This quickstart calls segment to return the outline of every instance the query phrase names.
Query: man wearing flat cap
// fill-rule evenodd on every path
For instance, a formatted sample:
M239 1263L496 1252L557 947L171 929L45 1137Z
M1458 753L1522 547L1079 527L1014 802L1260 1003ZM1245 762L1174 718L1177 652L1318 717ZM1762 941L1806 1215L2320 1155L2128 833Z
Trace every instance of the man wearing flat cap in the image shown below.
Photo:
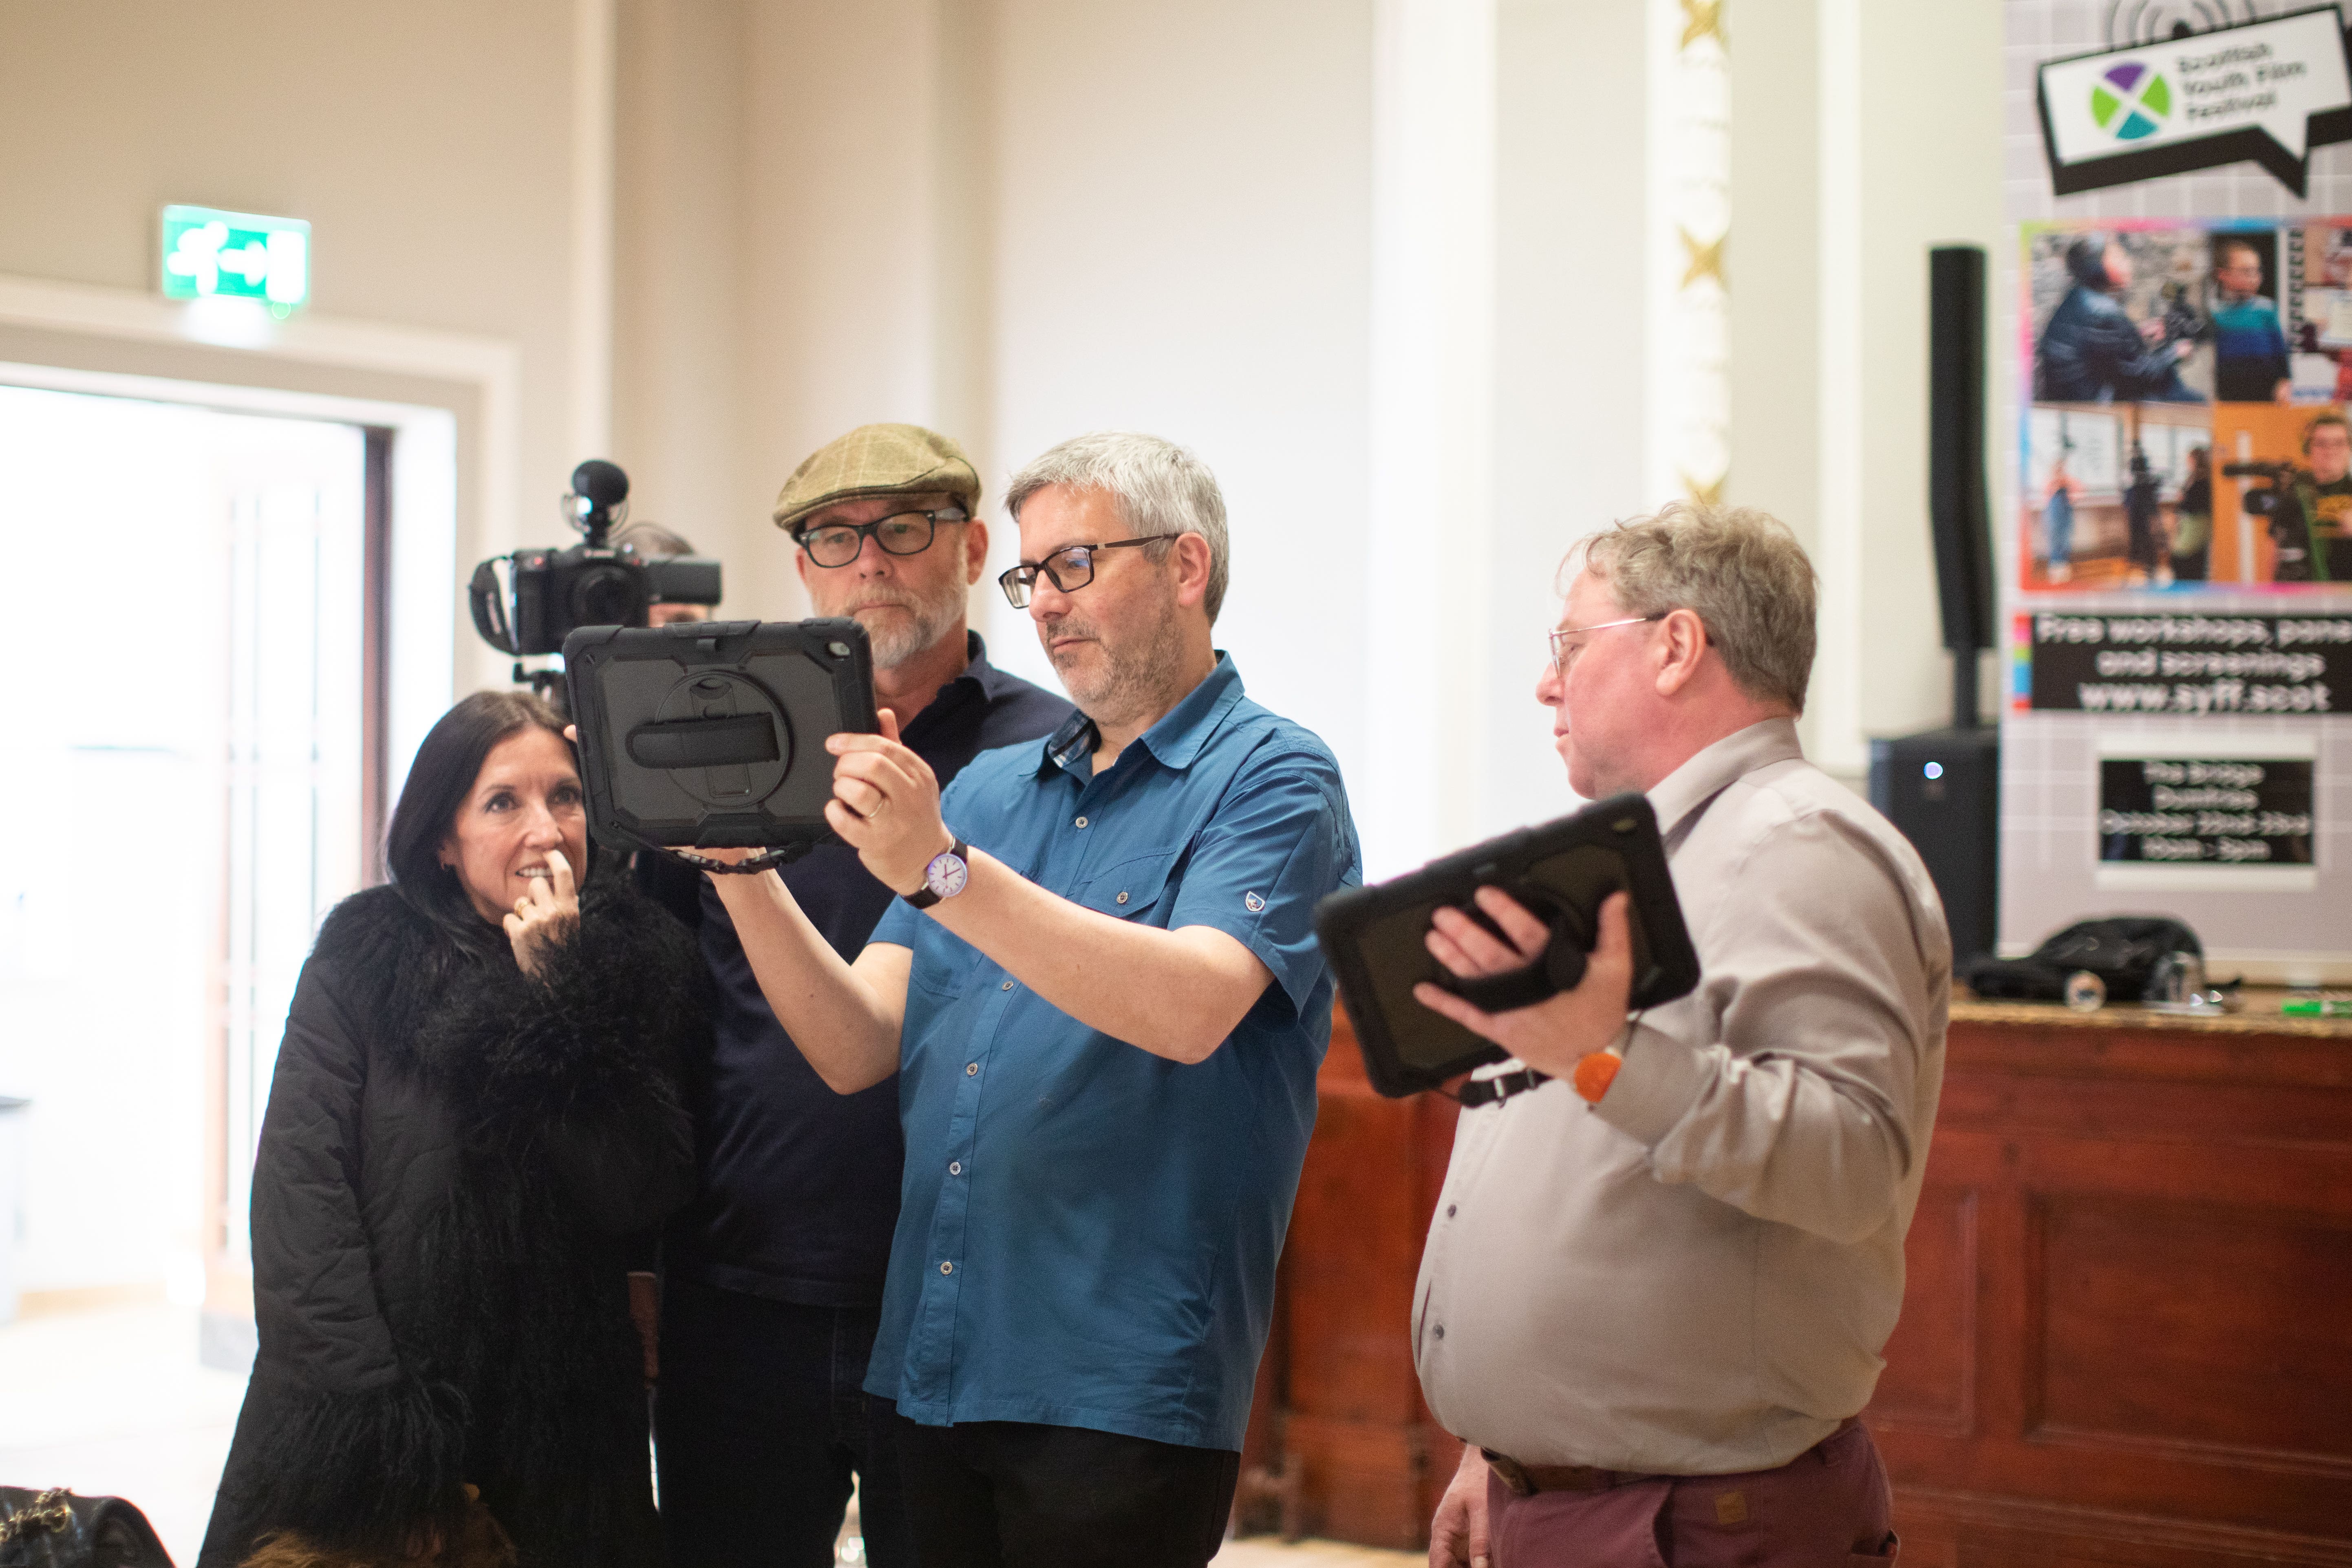
M728 910L701 878L691 910L718 994L712 1058L688 1079L698 1125L699 1194L666 1232L656 1428L665 1530L676 1568L830 1566L855 1472L868 1563L889 1568L911 1563L891 1441L868 1436L879 1403L862 1392L898 1205L903 1154L895 1079L842 1097L817 1077L761 995ZM772 516L790 537L814 615L857 618L873 647L877 703L899 716L904 742L946 780L982 751L1046 736L1070 713L1066 701L993 668L966 621L966 592L983 568L988 543L976 471L954 440L910 425L871 425L852 431L806 458L783 486ZM782 879L833 952L855 961L894 896L847 847L830 844L782 868Z

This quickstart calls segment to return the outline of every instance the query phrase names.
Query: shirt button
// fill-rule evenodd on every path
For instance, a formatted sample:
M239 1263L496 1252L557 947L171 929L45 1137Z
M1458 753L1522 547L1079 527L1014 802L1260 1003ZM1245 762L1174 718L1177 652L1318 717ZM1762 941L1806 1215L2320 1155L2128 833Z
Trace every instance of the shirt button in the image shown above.
M961 1175L962 1168L960 1161L950 1161L949 1167L950 1175Z
M980 1068L978 1062L968 1063L966 1070L968 1076L976 1076Z
M1001 990L1008 992L1014 988L1014 982L1009 979L1002 983Z
M1457 1210L1457 1205L1450 1204L1447 1207L1446 1212L1446 1215L1449 1219L1454 1217Z
M1084 816L1079 816L1075 820L1074 826L1083 829L1088 826L1088 818Z
M1433 1329L1433 1337L1441 1341L1444 1338L1445 1331L1443 1324L1438 1324Z
M1121 905L1125 904L1129 900L1129 892L1122 890L1116 897L1116 902Z
M947 1261L942 1261L940 1266L940 1271L943 1276L951 1275L953 1271L953 1263ZM1440 1332L1442 1338L1442 1329Z

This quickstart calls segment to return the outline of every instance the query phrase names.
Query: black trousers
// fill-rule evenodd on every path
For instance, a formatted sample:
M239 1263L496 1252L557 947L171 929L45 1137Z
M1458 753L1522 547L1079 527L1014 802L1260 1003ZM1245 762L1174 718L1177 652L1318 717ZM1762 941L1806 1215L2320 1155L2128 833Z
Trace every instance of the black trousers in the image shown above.
M673 1568L830 1568L856 1472L866 1561L879 1568L912 1568L889 1407L861 1391L878 1318L876 1310L798 1306L673 1279L664 1291L655 1426L662 1521Z
M891 1408L914 1538L923 1568L1202 1568L1221 1547L1237 1480L1239 1454L1224 1450L1178 1446L1084 1428L1003 1422L923 1426Z

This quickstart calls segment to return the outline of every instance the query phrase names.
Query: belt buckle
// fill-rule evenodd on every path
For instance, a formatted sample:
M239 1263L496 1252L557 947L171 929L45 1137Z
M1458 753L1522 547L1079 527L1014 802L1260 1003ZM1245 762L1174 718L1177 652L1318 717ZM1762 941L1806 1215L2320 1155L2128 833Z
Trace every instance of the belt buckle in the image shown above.
M1533 1495L1535 1489L1523 1465L1509 1457L1481 1448L1491 1469L1514 1496L1524 1498Z

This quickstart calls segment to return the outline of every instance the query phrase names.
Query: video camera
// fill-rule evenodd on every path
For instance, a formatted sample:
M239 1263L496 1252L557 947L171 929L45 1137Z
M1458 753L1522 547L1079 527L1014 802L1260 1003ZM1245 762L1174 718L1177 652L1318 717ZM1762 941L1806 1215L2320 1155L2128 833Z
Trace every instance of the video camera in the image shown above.
M2312 570L2309 525L2294 486L2297 480L2307 476L2307 471L2291 461L2251 460L2223 464L2221 471L2224 477L2261 481L2244 490L2240 503L2248 514L2263 519L2274 549L2271 580L2282 583L2311 581Z
M2161 307L2162 342L2167 345L2182 342L2200 342L2212 335L2213 328L2210 317L2192 300L2189 288L2178 280L2165 282L2158 294Z
M717 560L689 555L646 561L628 546L612 547L609 534L625 515L629 481L623 469L609 461L591 458L575 468L564 502L566 520L584 536L582 543L566 548L525 549L479 563L467 585L472 616L478 634L495 648L519 657L558 653L572 632L582 626L645 626L649 605L661 602L715 605L721 598L721 567Z

